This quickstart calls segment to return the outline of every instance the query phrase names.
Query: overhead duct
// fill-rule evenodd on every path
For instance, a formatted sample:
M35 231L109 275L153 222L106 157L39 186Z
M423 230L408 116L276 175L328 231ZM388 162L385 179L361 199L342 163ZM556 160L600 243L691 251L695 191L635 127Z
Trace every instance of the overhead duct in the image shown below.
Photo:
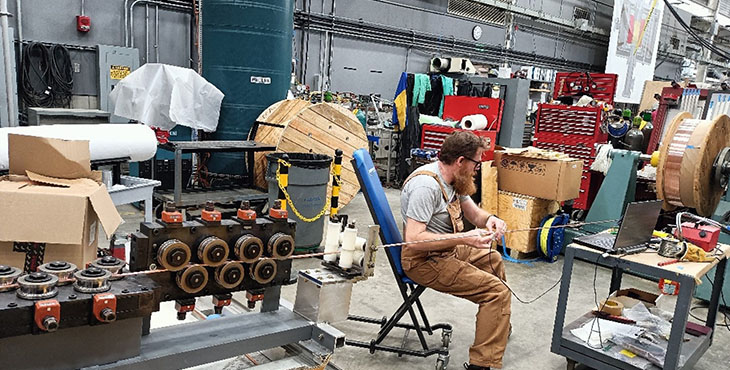
M470 60L466 58L444 58L439 57L431 59L430 72L437 73L452 73L475 74L476 70L474 66Z

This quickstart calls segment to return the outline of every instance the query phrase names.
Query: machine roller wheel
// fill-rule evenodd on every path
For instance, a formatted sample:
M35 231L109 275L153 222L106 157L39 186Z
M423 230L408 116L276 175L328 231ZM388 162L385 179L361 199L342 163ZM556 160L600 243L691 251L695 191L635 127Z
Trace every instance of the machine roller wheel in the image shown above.
M238 238L234 247L234 253L237 259L245 263L254 263L262 256L264 247L263 243L261 239L251 234L245 234Z
M266 258L258 261L252 267L251 272L251 276L254 280L260 284L266 284L270 282L275 278L277 271L277 264L271 259Z
M183 270L178 272L176 276L176 282L179 288L189 294L195 294L203 290L207 285L209 276L207 270L201 266L197 265L186 268Z
M171 239L164 242L159 248L157 254L157 260L160 266L171 271L178 271L183 269L190 262L191 256L191 251L188 245L176 239Z
M239 262L232 261L234 262L229 262L217 268L214 275L216 283L222 287L228 289L232 289L239 285L243 282L245 273L243 265Z
M227 260L229 252L228 244L223 240L215 236L209 236L202 240L198 246L197 253L198 260L202 263L213 267L223 265Z
M268 249L269 253L273 258L278 259L285 259L289 257L293 254L294 250L294 239L289 235L281 233L275 233L269 240L268 245Z

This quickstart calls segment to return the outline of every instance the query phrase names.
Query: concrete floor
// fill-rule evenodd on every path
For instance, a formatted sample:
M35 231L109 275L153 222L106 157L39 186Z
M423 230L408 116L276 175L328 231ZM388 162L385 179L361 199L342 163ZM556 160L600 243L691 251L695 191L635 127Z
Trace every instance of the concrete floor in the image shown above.
M513 333L508 344L504 360L504 369L564 369L566 365L565 359L550 352L550 346L558 294L557 287L541 299L529 305L522 304L512 297L512 317ZM478 307L469 301L428 290L421 297L431 322L449 322L454 328L451 346L450 369L461 369L462 363L468 360L468 349L473 341L475 316ZM354 286L350 310L351 314L375 317L389 316L402 302L383 250L378 250L375 276ZM431 369L435 363L435 357L426 358L400 357L394 354L379 352L371 355L367 350L351 347L345 347L336 351L332 362L343 369ZM560 277L563 264L561 260L552 264L538 262L531 267L522 264L506 263L508 280L513 290L524 300L530 300L551 287ZM594 307L593 282L594 266L578 260L575 267L571 287L566 322L570 322ZM727 368L730 361L730 333L727 329L718 327L713 345L694 369L713 369ZM377 333L377 326L350 322L342 322L333 324L350 338L368 341ZM347 214L360 225L373 223L362 194L358 195L341 213ZM130 207L119 209L127 222L120 228L119 233L131 232L135 230L141 218L140 212ZM657 292L657 284L626 276L623 283L624 288L633 287L652 292ZM607 294L610 276L609 270L599 268L596 285L599 296ZM386 188L386 195L396 217L400 218L400 191ZM319 260L295 260L294 264L295 270L319 266ZM215 366L210 368L245 368L251 364L240 358L224 366ZM287 286L282 289L282 297L293 303L297 286ZM675 297L663 297L658 307L671 312L674 307ZM401 329L398 337L389 338L388 344L401 345ZM426 339L431 343L440 343L440 336L435 335ZM416 336L411 334L409 345L418 346ZM363 227L359 233L365 238Z

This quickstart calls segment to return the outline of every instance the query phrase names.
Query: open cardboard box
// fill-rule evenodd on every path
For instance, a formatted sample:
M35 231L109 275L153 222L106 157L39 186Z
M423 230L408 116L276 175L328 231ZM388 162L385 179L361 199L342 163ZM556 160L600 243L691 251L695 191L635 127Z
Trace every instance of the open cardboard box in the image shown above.
M525 148L517 149L498 148L495 152L495 161L498 171L498 182L499 190L526 195L548 200L563 201L578 198L580 194L580 189L583 167L583 161L565 156L559 156L543 155L536 151L531 151Z
M108 238L112 235L122 221L104 185L99 182L100 174L91 170L88 141L75 141L43 138L20 135L8 135L9 175L0 179L0 211L3 215L0 225L0 263L24 269L55 260L62 260L76 264L80 268L95 258L98 242L98 225L102 227Z

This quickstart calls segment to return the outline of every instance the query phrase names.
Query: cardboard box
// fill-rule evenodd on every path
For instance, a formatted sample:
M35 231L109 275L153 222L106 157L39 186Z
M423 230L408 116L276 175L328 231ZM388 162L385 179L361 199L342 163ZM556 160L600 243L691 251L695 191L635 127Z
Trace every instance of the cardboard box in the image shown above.
M549 214L557 212L560 206L557 201L545 200L525 195L499 191L498 206L498 217L506 222L508 229L521 229L538 227L542 219ZM505 234L506 247L518 252L527 253L536 251L537 245L536 241L537 231L509 233Z
M563 201L578 198L580 191L580 186L583 167L583 161L576 159L543 155L525 150L504 150L495 152L495 161L497 165L499 190L528 195L548 200Z
M88 141L71 141L15 135L8 135L10 174L0 179L0 209L3 213L3 218L0 222L0 263L24 269L26 258L32 259L34 254L42 252L42 260L37 263L59 260L68 261L81 267L95 258L98 241L98 226L102 227L109 238L122 221L104 185L96 181L98 173L83 170L90 167L88 160ZM69 168L77 176L88 175L75 179L52 177L32 171L28 168L63 175L58 169ZM20 152L23 159L17 160ZM43 155L32 155L32 153L43 153ZM24 149L12 150L20 147Z
M482 162L481 169L481 200L480 207L491 214L498 214L498 191L497 172L497 168L492 166L493 161Z
M622 289L615 292L611 297L616 300L620 302L624 305L625 309L628 309L633 307L640 302L644 304L648 308L655 307L659 296L655 294L637 289L633 288L627 289Z

